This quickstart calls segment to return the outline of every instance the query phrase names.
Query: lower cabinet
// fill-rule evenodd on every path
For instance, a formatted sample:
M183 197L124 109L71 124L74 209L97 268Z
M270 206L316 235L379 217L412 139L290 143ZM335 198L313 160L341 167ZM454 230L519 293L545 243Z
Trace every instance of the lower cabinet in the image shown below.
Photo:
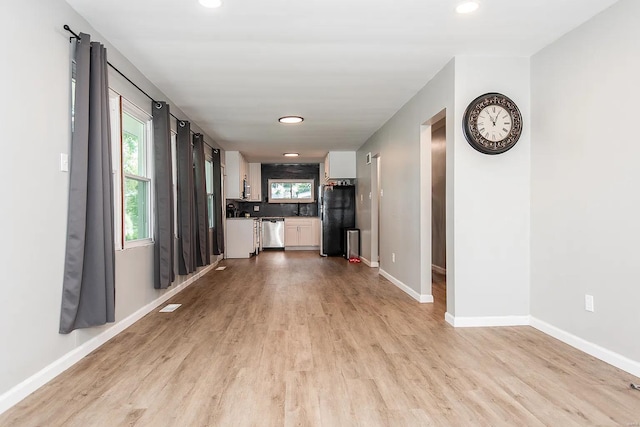
M319 227L319 219L314 217L312 218L285 218L285 247L314 247L319 246L320 242Z
M226 222L226 231L227 235L225 251L225 258L248 258L253 255L256 255L258 251L258 245L256 228L257 224L256 219L252 218L248 219L244 218L229 218Z

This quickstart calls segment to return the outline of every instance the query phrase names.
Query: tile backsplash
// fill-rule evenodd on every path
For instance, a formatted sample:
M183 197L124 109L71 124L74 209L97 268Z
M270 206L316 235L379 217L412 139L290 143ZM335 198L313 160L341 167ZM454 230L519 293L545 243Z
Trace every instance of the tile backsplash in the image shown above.
M269 179L313 179L316 193L319 185L319 164L261 164L262 193L264 196L262 202L251 202L227 200L227 204L232 203L237 208L238 215L242 215L246 212L255 217L276 216L318 216L318 209L317 202L313 203L284 203L280 204L272 203L268 203L267 199ZM260 210L254 211L256 205ZM317 201L317 193L315 196Z

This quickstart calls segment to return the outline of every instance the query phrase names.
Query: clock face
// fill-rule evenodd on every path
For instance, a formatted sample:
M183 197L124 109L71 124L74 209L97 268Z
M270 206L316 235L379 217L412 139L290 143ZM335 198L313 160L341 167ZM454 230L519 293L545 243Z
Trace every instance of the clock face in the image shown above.
M477 120L477 128L479 133L486 139L492 141L502 141L508 136L512 126L512 119L510 113L500 106L495 105L491 105L480 111Z
M463 129L466 139L473 148L485 154L500 154L512 148L518 140L522 132L522 117L516 104L507 97L497 93L488 93L477 98L468 106L463 119Z

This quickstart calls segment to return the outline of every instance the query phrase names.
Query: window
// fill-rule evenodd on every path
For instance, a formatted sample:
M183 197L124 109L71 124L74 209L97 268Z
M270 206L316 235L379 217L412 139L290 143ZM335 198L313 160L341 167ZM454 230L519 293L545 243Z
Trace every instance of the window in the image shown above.
M152 216L152 182L153 170L151 144L152 130L152 120L150 115L127 100L110 88L109 92L113 177L114 199L114 237L116 249L149 244L152 242L153 227Z
M314 203L314 180L312 179L306 180L268 179L269 193L268 197L269 203Z
M71 66L71 132L73 133L75 126L75 106L76 80L77 74L76 67L76 63L75 59L72 59Z
M121 219L122 213L121 182L122 177L120 173L121 145L120 117L121 103L120 95L116 92L110 89L109 94L111 135L112 161L113 192L114 202L114 239L116 249L122 249L122 223Z
M131 104L123 100L121 113L122 143L123 206L124 238L125 242L151 240L151 176L150 147L151 117Z
M214 213L214 200L213 177L213 162L208 159L205 162L205 170L206 190L207 196L208 216L208 220L209 228L214 228L214 220L215 222Z

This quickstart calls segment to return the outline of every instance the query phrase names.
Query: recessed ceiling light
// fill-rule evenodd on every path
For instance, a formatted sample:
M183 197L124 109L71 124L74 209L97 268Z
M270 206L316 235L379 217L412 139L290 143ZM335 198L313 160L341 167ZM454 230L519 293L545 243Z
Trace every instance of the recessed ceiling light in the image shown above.
M209 8L217 8L221 6L222 2L221 0L199 0L199 3L203 6Z
M284 153L283 155L286 157L297 157L300 155L297 153Z
M479 4L475 1L468 1L458 5L456 8L456 12L460 14L465 14L470 13L475 11L479 8Z
M298 116L285 116L278 119L280 123L289 124L293 124L300 123L304 120L302 117Z

